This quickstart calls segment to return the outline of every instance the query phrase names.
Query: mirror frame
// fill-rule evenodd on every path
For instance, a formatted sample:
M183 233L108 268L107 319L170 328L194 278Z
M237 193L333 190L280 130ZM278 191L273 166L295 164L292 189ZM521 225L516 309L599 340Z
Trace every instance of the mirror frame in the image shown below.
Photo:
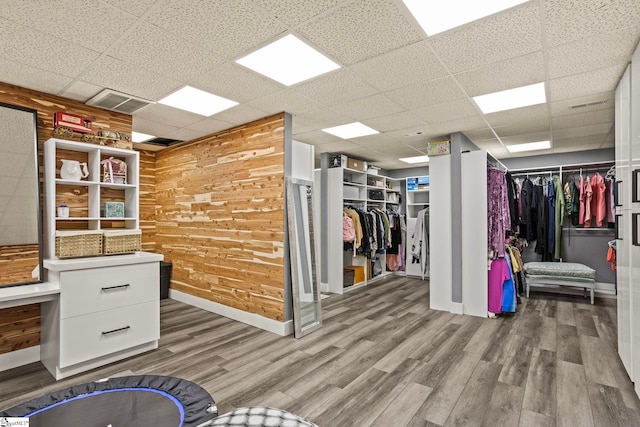
M322 327L321 300L318 287L316 270L315 247L313 216L313 181L296 178L286 178L286 192L291 276L294 322L294 338L300 338ZM311 294L313 300L306 303L313 304L314 315L314 322L303 324L301 288L310 289L304 294ZM301 196L303 190L306 197Z
M38 200L36 213L38 232L38 280L34 280L14 283L0 283L0 289L2 288L35 284L44 282L43 253L43 231L42 208L42 194L39 161L38 131L37 122L37 110L31 108L0 102L0 108L7 108L21 111L32 114L33 118L33 143L35 148L33 161L35 170L37 186L36 191Z

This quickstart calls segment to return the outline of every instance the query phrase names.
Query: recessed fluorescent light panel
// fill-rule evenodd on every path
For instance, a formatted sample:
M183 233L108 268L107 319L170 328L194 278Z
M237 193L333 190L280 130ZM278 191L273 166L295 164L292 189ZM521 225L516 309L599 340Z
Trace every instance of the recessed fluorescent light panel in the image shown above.
M484 95L473 97L474 100L484 114L513 109L534 105L541 104L546 102L545 88L544 83L538 83L532 85L516 88Z
M505 146L509 151L513 153L517 152L532 151L536 150L549 149L551 146L550 141L541 141L537 142L529 143L513 145Z
M133 131L131 136L132 140L132 142L137 143L139 143L147 141L152 139L156 136L138 132Z
M403 2L428 36L431 36L482 18L523 3L529 0L425 0L403 0Z
M236 61L237 63L287 86L312 78L339 68L340 66L293 35L290 34Z
M348 139L371 135L380 133L378 131L367 126L359 122L354 122L347 124L343 125L329 128L322 129L322 131L326 132L343 139Z
M409 164L420 163L428 162L429 160L429 156L425 155L424 156L420 156L405 158L400 158L399 160Z
M185 87L158 101L158 103L184 110L208 117L237 105L237 102L188 86Z

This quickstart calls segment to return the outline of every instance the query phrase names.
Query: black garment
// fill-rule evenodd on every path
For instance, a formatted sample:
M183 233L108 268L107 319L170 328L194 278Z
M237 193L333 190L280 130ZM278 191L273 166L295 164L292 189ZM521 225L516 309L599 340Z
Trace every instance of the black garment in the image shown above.
M520 198L522 207L521 230L520 235L528 241L532 241L535 240L537 234L535 217L535 213L533 206L532 207L534 187L532 181L526 178L522 185Z
M402 238L401 223L401 218L397 215L389 215L389 221L391 229L391 247L387 248L387 253L397 255L399 252L399 246L401 243Z
M516 185L510 173L508 171L505 175L505 177L507 188L507 195L509 207L510 217L510 230L516 232L520 223Z

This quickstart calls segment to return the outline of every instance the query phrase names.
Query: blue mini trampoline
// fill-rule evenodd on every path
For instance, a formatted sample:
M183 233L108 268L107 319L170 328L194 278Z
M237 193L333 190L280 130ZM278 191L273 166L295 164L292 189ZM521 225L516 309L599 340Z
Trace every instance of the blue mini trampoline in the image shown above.
M136 427L193 427L207 424L218 415L217 407L209 393L199 386L189 381L173 377L144 375L114 378L103 381L83 384L43 396L1 412L0 417L29 417L29 427L64 427L73 426L94 427L119 426Z

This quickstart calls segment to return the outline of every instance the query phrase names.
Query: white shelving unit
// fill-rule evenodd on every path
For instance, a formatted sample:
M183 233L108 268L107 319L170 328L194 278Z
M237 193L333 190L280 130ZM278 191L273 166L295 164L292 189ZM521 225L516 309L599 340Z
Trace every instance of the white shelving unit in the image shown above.
M88 230L100 230L104 228L104 224L122 223L120 228L129 229L139 229L139 153L132 150L127 150L92 144L51 138L45 142L44 151L45 175L45 235L47 252L45 256L51 259L55 258L55 233L62 223L84 221ZM69 217L65 218L58 217L56 207L59 201L60 190L64 186L87 187L87 206L82 208L82 212L87 212L86 216L77 216L73 208ZM75 181L60 178L58 172L58 159L61 151L66 152L85 153L89 174L85 180ZM125 161L127 165L127 184L108 183L102 182L102 166L99 162L110 157L118 158ZM117 193L121 193L125 206L125 218L108 218L103 216L101 194L106 189L113 190Z
M326 280L321 280L321 288L322 292L343 293L389 274L386 270L385 255L378 254L382 265L383 273L375 277L369 277L368 259L363 256L353 257L353 252L345 251L342 239L342 211L345 206L351 206L365 210L372 207L399 210L402 181L372 173L346 168L336 167L321 170L322 185L327 187L327 196L323 203L323 215L326 215L326 225L327 229L322 231L322 246L328 248L323 254L323 258ZM365 273L365 281L344 288L343 279L343 269L347 266L363 266ZM381 192L381 200L374 199L371 192Z
M57 380L157 348L160 333L159 300L160 254L138 252L131 254L59 259L55 256L55 236L57 230L70 228L97 231L105 229L139 229L139 152L58 139L48 139L44 145L45 217L45 255L44 265L47 275L47 282L59 290L59 297L42 303L42 323L48 327L41 329L41 361ZM102 160L111 156L127 163L127 184L102 183ZM78 181L61 179L58 172L59 160L66 156L87 162L89 173L86 179ZM102 202L116 200L125 202L125 214L123 218L104 217L102 213ZM56 206L63 202L60 197L67 197L75 201L68 218L58 218Z
M418 212L429 206L429 176L420 176L418 177L410 177L406 178L406 187L405 185L406 194L405 198L406 202L407 245L405 264L405 271L408 276L423 277L429 277L428 272L422 272L420 263L412 263L411 247L412 237L414 233Z

